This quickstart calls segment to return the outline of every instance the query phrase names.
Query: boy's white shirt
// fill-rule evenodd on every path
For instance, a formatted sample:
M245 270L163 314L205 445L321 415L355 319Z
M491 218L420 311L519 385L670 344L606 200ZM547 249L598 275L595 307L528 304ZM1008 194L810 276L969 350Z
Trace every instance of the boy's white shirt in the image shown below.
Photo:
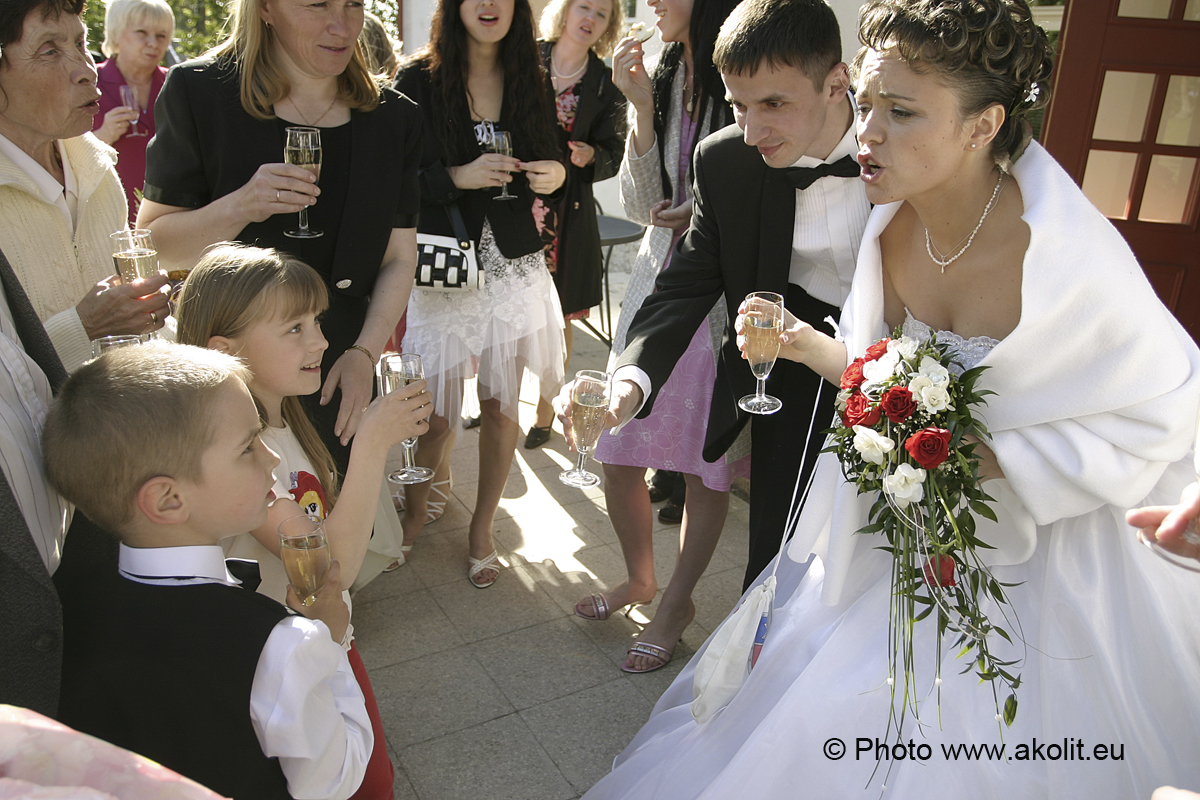
M346 800L360 787L375 740L362 694L342 646L333 641L325 623L294 615L281 620L271 632L259 658L251 690L250 715L261 748L268 757L278 757L291 795L298 800ZM219 545L154 548L131 548L121 544L119 558L120 573L130 580L153 585L190 585L213 582L237 587L240 583L227 572L224 553Z

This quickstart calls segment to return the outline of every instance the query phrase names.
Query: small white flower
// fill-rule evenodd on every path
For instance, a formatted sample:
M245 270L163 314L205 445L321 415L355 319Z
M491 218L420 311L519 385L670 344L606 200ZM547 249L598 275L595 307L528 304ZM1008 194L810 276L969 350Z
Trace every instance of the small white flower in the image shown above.
M878 465L883 464L886 454L894 449L895 444L892 440L881 435L869 428L857 424L853 429L855 433L853 444L860 455L865 461Z
M938 360L929 356L924 356L920 364L919 373L922 375L929 378L934 385L939 386L946 386L950 380L950 373Z
M854 390L850 389L845 389L839 391L835 399L835 408L840 415L845 410L849 398L853 393Z
M920 502L924 496L923 484L926 474L925 470L906 464L900 464L892 474L885 477L883 482L884 490L898 506L904 507L911 503Z
M917 397L920 404L927 413L934 414L953 409L949 392L944 386L933 385L923 387Z
M919 398L922 391L934 385L932 381L928 376L918 374L911 379L908 385L908 388L914 397Z
M919 347L919 343L910 337L906 336L902 336L898 339L894 339L889 342L887 348L889 352L896 351L905 359L910 359L914 357Z
M863 366L864 382L869 385L879 385L891 378L895 373L896 368L900 360L900 354L890 350L876 360L866 362Z

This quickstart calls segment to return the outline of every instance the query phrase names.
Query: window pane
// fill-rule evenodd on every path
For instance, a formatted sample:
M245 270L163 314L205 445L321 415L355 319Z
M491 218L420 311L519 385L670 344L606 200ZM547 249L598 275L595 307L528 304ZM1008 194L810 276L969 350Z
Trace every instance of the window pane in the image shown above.
M1138 220L1148 222L1183 223L1187 206L1188 192L1191 186L1197 159L1177 156L1156 155L1152 157Z
M1105 216L1114 219L1126 219L1130 190L1137 158L1137 154L1095 150L1091 150L1089 155L1082 186L1084 193Z
M1188 0L1184 13L1184 20L1189 21L1200 21L1200 0Z
M1154 74L1117 71L1107 71L1105 78L1093 133L1093 138L1105 140L1135 142L1141 141L1154 84Z
M1172 0L1121 0L1118 10L1118 16L1127 17L1163 19L1168 19Z
M1200 146L1200 77L1193 76L1171 75L1156 141L1160 144L1193 147Z

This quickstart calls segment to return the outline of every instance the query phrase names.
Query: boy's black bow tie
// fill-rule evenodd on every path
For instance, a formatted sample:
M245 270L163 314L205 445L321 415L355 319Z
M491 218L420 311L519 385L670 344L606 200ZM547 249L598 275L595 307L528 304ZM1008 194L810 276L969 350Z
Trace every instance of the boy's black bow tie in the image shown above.
M831 176L846 178L859 177L861 170L858 163L852 156L845 156L831 164L821 164L815 167L789 167L784 169L787 179L796 189L801 190L807 189L817 180L822 177Z
M230 558L225 560L226 568L233 577L240 581L242 587L251 591L255 591L261 583L261 575L258 561Z

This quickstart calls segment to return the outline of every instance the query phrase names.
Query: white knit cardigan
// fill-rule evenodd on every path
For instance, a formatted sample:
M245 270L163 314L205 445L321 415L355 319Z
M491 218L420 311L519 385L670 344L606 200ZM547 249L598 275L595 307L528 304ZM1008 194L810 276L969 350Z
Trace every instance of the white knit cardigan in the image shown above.
M124 191L115 170L116 152L89 133L62 142L78 187L78 207L75 230L71 231L59 207L46 201L31 177L0 153L0 247L10 261L65 366L70 372L91 356L91 344L74 307L97 282L114 274L109 235L126 227L127 209Z

